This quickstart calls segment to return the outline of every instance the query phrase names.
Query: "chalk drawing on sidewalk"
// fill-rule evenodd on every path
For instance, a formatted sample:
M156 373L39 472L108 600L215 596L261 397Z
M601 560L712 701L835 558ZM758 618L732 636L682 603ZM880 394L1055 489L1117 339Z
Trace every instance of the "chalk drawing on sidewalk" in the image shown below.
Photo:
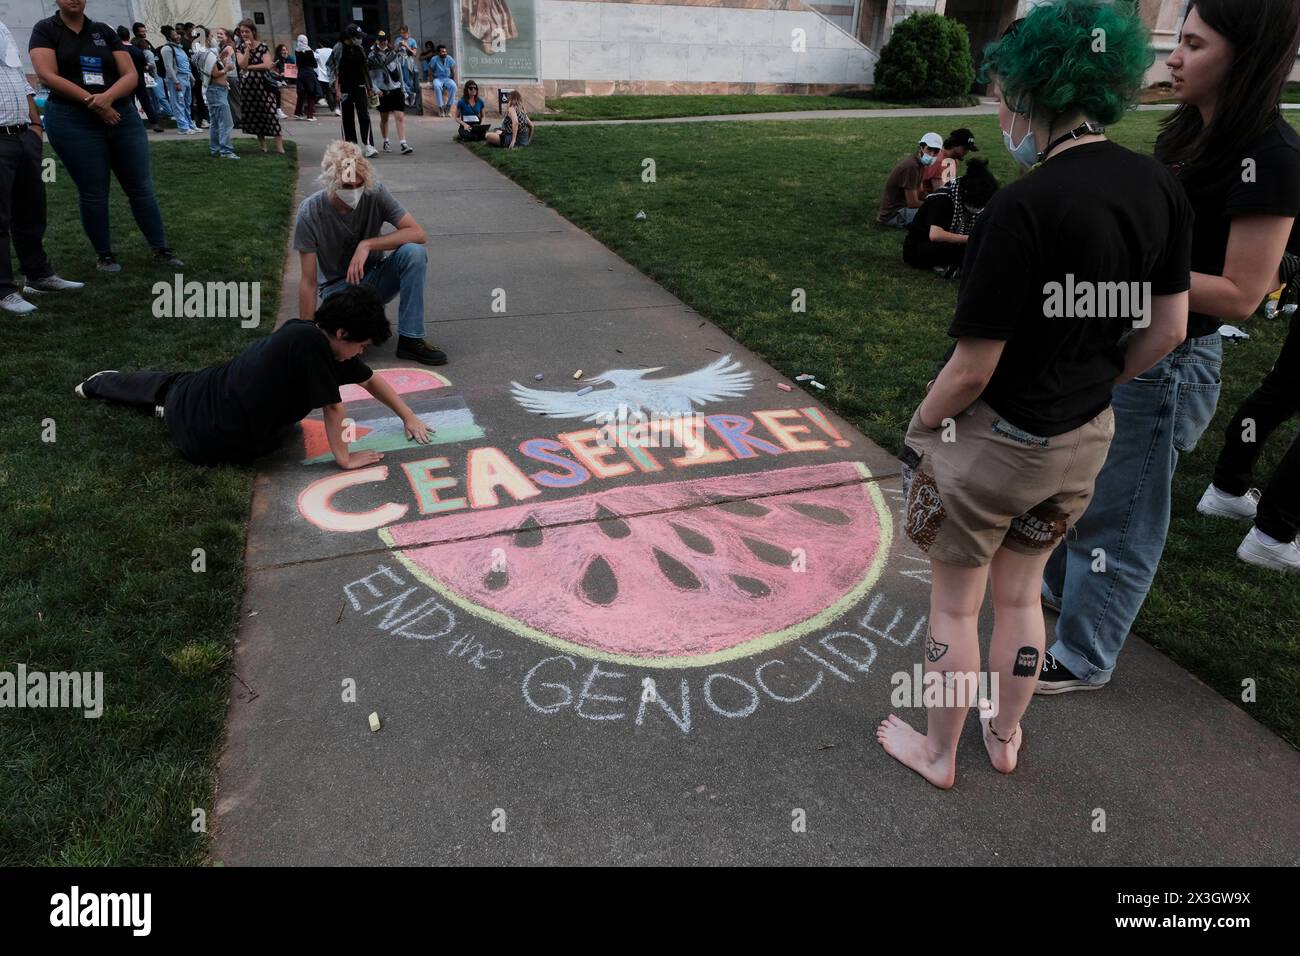
M406 402L430 430L430 444L445 444L476 440L485 436L462 396L443 396L437 392L452 385L446 377L426 369L397 368L376 370L375 376L387 382ZM384 405L376 400L362 386L349 384L339 390L353 424L354 439L349 445L350 452L373 451L385 452L418 447L406 434L404 424ZM322 414L318 411L302 421L304 445L303 465L315 464L332 459Z
M667 417L692 415L698 406L742 396L752 387L752 376L740 363L725 355L711 364L690 373L661 378L646 378L651 373L662 371L662 367L610 370L584 380L582 392L539 389L512 382L512 393L519 404L526 409L553 418L577 418L592 422L610 419L619 408L625 410L625 414Z
M878 581L891 547L892 521L879 488L862 463L834 462L752 473L617 488L560 500L451 514L383 529L379 534L416 578L451 602L504 629L567 654L640 667L677 668L711 665L763 652L827 626L858 603Z

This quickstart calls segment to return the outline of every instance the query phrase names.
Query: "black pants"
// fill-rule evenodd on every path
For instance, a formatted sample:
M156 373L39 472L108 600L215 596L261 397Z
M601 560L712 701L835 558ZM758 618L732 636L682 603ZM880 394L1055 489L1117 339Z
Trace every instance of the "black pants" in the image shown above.
M1231 495L1243 495L1249 488L1253 469L1270 434L1300 412L1300 312L1292 316L1288 335L1274 367L1259 386L1243 403L1227 428L1224 445L1216 465L1213 482L1222 491ZM1259 531L1279 541L1293 541L1300 530L1300 434L1297 434L1263 492L1254 522ZM1243 441L1244 421L1254 420L1254 441Z
M14 282L10 245L16 249L22 270L29 280L45 278L54 272L43 248L43 238L46 227L46 193L41 177L42 146L40 137L31 129L15 135L6 135L0 132L0 298L20 290Z
M191 94L192 98L191 111L191 117L195 126L198 127L200 123L210 121L203 93L202 79L197 74L192 76Z
M907 264L920 269L931 269L940 266L962 265L966 247L962 244L926 241L917 242L914 246L904 246L903 258Z
M314 72L304 67L297 80L297 101L294 113L296 117L306 116L312 118L315 114L316 102L320 94L318 82Z
M367 90L363 85L350 88L341 86L342 100L342 123L345 140L363 145L373 145L368 108Z
M84 389L86 397L136 406L153 412L157 406L164 405L168 391L182 378L192 374L187 372L141 371L137 372L107 372L93 378Z

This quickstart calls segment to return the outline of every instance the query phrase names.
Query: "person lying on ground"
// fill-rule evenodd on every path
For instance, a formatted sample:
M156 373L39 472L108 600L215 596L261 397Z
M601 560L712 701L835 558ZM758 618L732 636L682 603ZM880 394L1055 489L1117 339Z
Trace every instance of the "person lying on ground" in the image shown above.
M386 381L373 373L360 357L368 346L382 344L392 335L379 295L371 288L352 286L332 296L315 313L312 321L290 320L272 334L257 340L230 361L194 372L158 371L100 371L76 386L75 395L141 407L163 419L179 452L191 462L204 465L251 462L277 449L296 425L316 408L322 409L329 446L340 469L349 470L365 467L384 457L375 451L350 452L343 431L345 408L339 391L342 385L357 384L401 418L407 437L422 444L430 442L429 430Z

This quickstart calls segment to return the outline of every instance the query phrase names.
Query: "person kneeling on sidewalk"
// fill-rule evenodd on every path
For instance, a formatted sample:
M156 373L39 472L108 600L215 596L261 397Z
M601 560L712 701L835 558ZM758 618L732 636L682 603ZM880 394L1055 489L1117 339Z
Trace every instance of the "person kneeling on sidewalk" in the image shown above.
M194 372L145 371L128 373L101 370L75 387L77 396L134 405L150 410L165 421L175 445L184 457L197 464L246 463L274 451L298 422L317 408L322 408L329 446L340 469L351 470L372 465L384 456L374 451L350 452L343 438L344 407L339 388L350 383L360 385L402 419L407 437L423 444L430 441L428 428L385 381L359 359L366 346L383 344L392 333L378 294L370 288L349 287L322 304L313 321L290 320L271 335L260 338L229 362Z
M363 285L374 288L385 303L399 297L399 331L396 356L429 365L445 365L446 354L424 342L424 293L427 265L426 234L416 221L386 189L357 144L339 140L329 145L322 160L321 190L305 198L298 210L293 243L300 256L299 308L302 319L312 320L318 304L350 286ZM385 222L394 226L396 231L380 235Z

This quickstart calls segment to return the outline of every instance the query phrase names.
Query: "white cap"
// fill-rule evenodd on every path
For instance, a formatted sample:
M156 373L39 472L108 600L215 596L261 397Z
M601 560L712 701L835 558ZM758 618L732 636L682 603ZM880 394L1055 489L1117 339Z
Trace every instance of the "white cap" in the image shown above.
M937 132L927 132L917 143L936 149L943 149L943 139Z

